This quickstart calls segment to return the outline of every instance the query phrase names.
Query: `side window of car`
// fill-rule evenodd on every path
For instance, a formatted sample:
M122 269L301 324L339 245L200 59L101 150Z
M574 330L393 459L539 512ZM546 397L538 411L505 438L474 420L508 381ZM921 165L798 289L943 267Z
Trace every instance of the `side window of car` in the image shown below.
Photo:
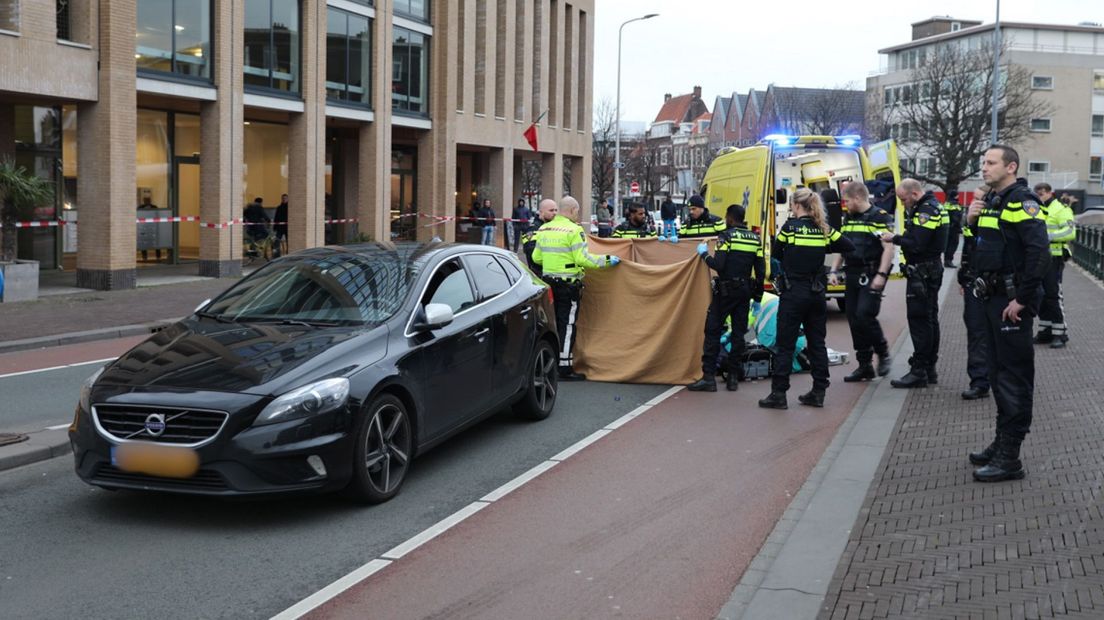
M521 278L522 274L520 269L514 262L507 258L497 257L498 261L502 264L509 278L511 283L516 283Z
M423 298L423 304L436 303L446 304L451 308L454 314L462 311L475 304L475 298L465 271L459 261L451 260L440 267L435 273Z
M494 256L487 254L474 254L465 256L465 261L469 266L480 296L480 301L485 301L501 294L512 286L512 282Z

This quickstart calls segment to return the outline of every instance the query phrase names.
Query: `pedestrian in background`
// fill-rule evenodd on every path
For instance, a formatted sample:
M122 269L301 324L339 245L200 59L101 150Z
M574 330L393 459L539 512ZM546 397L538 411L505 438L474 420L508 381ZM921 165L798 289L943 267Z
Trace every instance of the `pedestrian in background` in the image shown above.
M559 213L536 232L536 242L532 257L534 262L542 266L543 278L552 288L554 310L561 343L558 378L567 381L584 380L585 376L574 371L573 347L576 335L575 323L582 294L585 270L615 266L620 263L620 258L612 255L591 255L588 250L586 234L578 222L580 208L578 202L572 196L564 196L559 202Z
M1062 294L1064 266L1071 255L1067 245L1075 238L1074 217L1072 209L1061 201L1057 200L1051 186L1046 182L1035 185L1034 192L1040 198L1046 217L1050 259L1049 266L1043 280L1043 297L1039 312L1039 331L1034 340L1035 344L1049 344L1051 348L1064 348L1068 341Z
M947 226L943 218L942 207L931 191L925 191L917 179L904 179L896 189L897 196L906 208L903 234L883 233L883 240L901 246L904 256L903 270L907 278L906 291L906 311L908 327L915 351L909 361L911 370L901 378L892 380L891 385L897 388L920 388L937 383L936 363L938 359L940 335L938 313L938 296L943 277L943 254L946 248Z
M1025 473L1020 458L1020 448L1032 422L1034 386L1034 351L1032 343L1032 318L1038 311L1043 278L1049 261L1046 215L1038 197L1032 193L1025 180L1016 178L1020 165L1019 155L1012 147L995 144L985 152L982 162L983 179L992 189L984 200L974 199L966 217L978 241L970 261L978 275L974 292L985 300L986 332L990 355L989 377L997 407L995 439L982 451L969 454L970 463L983 466L973 472L976 481L991 482L1024 478Z
M519 198L512 214L511 218L513 222L503 228L513 229L513 238L509 246L516 254L521 241L522 236L532 223L533 215L524 198Z
M288 194L281 194L281 202L277 207L274 214L274 221L273 228L275 236L273 254L275 256L286 254L286 247L288 231Z
M478 213L478 218L479 222L482 226L482 234L481 245L495 245L494 236L496 226L495 221L496 215L493 209L491 199L484 199L481 208Z
M956 268L953 259L955 254L959 247L959 239L962 226L962 208L958 201L958 194L957 189L952 188L947 190L947 196L943 208L944 215L948 222L947 237L947 243L944 255L944 266L948 268Z
M596 217L598 229L598 235L601 239L610 237L613 231L613 217L612 210L608 204L607 200L603 198L598 203L596 213Z
M667 196L660 207L660 216L662 224L662 228L659 233L659 240L667 240L677 243L678 239L678 231L676 222L677 214L677 207Z
M765 270L764 255L759 234L746 228L744 207L734 204L727 208L725 221L728 228L718 236L714 256L709 256L707 243L701 241L696 249L699 256L717 275L713 280L711 301L706 316L702 362L703 376L696 382L688 386L687 390L715 392L717 365L721 344L720 339L727 320L731 326L731 350L727 358L726 390L736 391L743 376L743 360L746 343L745 339L751 300L761 301L764 288Z
M986 333L985 302L974 294L974 282L978 275L974 266L973 255L976 250L977 240L968 224L964 222L962 230L963 240L961 257L957 274L957 278L964 300L963 315L967 336L967 372L970 386L959 395L965 400L976 400L988 397L990 390L988 348ZM988 186L982 185L975 189L975 196L985 196L989 191Z
M819 196L807 188L799 188L792 195L790 206L791 216L782 227L772 244L771 256L782 266L774 287L781 293L777 318L777 335L772 364L772 382L770 395L758 402L761 408L788 409L786 394L790 386L790 377L799 330L803 327L807 341L807 352L812 365L813 387L808 393L799 396L798 401L806 406L823 407L826 391L830 384L826 342L827 326L825 257L828 253L851 252L855 249L850 241L827 224L826 215Z

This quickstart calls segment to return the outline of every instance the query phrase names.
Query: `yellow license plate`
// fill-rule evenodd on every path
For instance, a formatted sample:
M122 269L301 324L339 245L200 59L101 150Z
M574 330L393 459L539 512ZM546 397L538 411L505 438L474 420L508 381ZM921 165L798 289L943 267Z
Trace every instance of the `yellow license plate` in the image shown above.
M199 467L199 457L193 449L146 443L135 442L112 447L112 463L120 470L131 473L137 473L170 478L188 478L194 476Z

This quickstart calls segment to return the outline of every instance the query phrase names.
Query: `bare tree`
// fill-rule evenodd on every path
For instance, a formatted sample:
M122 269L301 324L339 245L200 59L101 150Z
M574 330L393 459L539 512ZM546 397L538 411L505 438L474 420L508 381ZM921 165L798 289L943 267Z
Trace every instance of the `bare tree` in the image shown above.
M861 133L864 119L865 91L856 90L852 82L840 87L820 89L775 87L772 92L772 103L761 120L761 128L794 135L837 135L853 133Z
M954 188L979 171L981 155L989 144L991 125L991 97L994 74L994 47L990 44L970 50L963 41L950 41L937 47L912 71L911 83L900 90L900 102L893 105L885 117L899 140L901 153L915 162L926 158L931 162L921 175L918 164L904 171L924 182L946 189ZM999 77L1002 81L998 113L998 142L1017 145L1030 138L1030 119L1049 116L1054 106L1035 97L1030 87L1030 72L1023 66L1006 64L1001 67Z
M616 115L614 107L608 97L598 102L593 113L592 156L592 191L595 196L600 199L612 194L615 174L614 165L616 158Z
M541 193L542 173L542 164L541 160L533 159L527 159L522 161L522 180L523 184L522 191L528 199Z
M640 140L625 160L625 177L630 180L634 180L641 184L641 193L648 197L650 203L657 193L667 190L674 179L670 141L665 138Z

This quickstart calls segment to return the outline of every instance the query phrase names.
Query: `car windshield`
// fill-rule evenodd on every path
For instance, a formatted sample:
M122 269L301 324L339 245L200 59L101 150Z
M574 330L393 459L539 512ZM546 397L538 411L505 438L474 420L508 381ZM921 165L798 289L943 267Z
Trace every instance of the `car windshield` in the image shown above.
M416 275L409 253L382 250L365 254L307 254L268 264L217 298L198 314L223 320L241 321L301 322L310 324L357 325L382 323L398 311Z

